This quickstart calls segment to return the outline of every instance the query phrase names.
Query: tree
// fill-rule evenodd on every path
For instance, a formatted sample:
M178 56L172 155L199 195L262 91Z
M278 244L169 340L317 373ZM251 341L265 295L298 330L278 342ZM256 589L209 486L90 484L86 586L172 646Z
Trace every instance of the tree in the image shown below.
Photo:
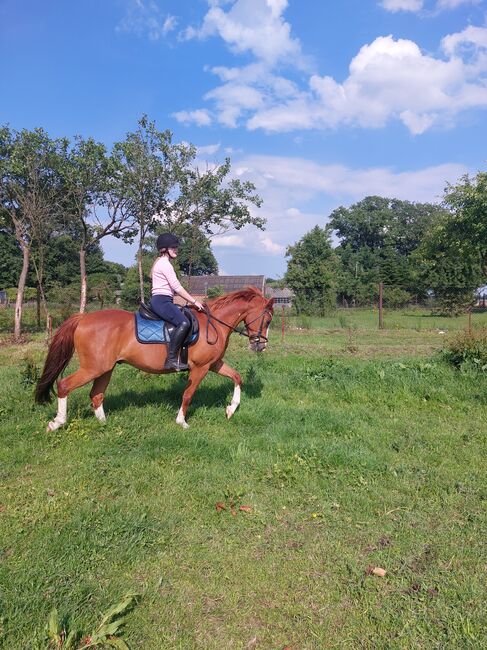
M140 293L139 272L138 263L128 268L124 281L121 293L121 300L124 307L131 308L139 304L140 300ZM144 282L149 283L150 281L150 272L154 260L153 256L144 251L142 258L142 268L144 276Z
M156 129L155 122L151 121L144 115L138 122L139 128L134 132L128 133L124 141L116 143L113 148L113 156L117 160L121 174L121 186L125 202L125 210L138 226L138 247L137 260L140 288L140 299L144 301L144 275L142 267L142 261L147 235L157 227L160 213L167 211L169 198L177 181L178 170L183 168L194 158L194 146L183 144L172 144L172 132L168 130L161 132Z
M307 314L316 314L323 315L329 310L334 308L336 303L336 285L338 260L331 246L329 231L316 226L293 246L288 247L286 257L290 258L285 276L285 280L295 293L294 303L298 311Z
M12 287L17 284L22 267L22 251L15 237L5 229L0 231L0 288Z
M474 252L479 256L483 274L487 276L487 172L480 172L473 179L467 175L463 176L457 185L448 184L444 196L444 204L451 211L452 216L445 224L452 245L459 255L467 257Z
M450 314L462 313L473 303L475 290L485 283L487 275L487 173L483 172L472 179L468 175L461 178L457 185L447 185L444 195L444 205L449 210L435 228L431 229L418 251L416 258L423 281L433 291L441 309Z
M63 174L65 201L64 209L67 220L67 229L73 231L79 243L79 253L81 288L80 301L80 312L84 312L87 299L87 280L86 257L89 247L100 243L103 238L110 235L130 242L136 234L137 228L126 208L126 189L123 175L124 171L117 156L108 157L104 145L96 142L91 138L86 140L78 136L75 140L74 146L68 151L64 159Z
M336 250L341 262L341 269L339 281L339 292L342 298L360 304L371 301L376 295L378 282L400 287L411 294L424 294L415 266L409 261L428 230L444 216L446 210L441 206L427 203L423 204L375 196L369 196L348 208L340 207L331 214L330 225L340 240L340 244Z
M43 129L13 131L7 126L0 128L0 207L3 221L8 223L22 251L22 267L18 282L15 313L14 338L20 339L23 295L29 266L32 243L36 241L41 261L47 237L55 219L59 215L61 192L59 166L60 158L66 145L66 140L51 140ZM38 284L42 284L42 276L37 265L36 272Z
M251 206L261 207L263 201L255 191L255 186L251 182L228 178L231 170L231 163L228 157L222 165L217 165L202 171L195 165L196 151L193 147L190 158L185 165L176 165L176 183L166 209L161 215L162 224L177 234L185 235L196 242L200 233L210 237L222 234L232 229L239 230L247 225L253 225L260 229L264 228L265 218L253 214ZM188 273L192 274L192 262L191 253L188 264Z
M218 274L218 263L211 249L210 240L200 231L194 227L189 227L184 231L178 256L179 267L184 275L189 276L194 276Z

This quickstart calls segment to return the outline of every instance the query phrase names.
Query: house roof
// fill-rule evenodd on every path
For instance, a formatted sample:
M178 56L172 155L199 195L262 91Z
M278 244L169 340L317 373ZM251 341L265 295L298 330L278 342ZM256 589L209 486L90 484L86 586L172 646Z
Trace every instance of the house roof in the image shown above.
M191 293L198 295L205 295L209 288L220 287L224 293L241 290L249 286L253 286L264 292L265 284L265 275L246 275L232 276L205 275L201 276L185 276L183 279L185 285Z

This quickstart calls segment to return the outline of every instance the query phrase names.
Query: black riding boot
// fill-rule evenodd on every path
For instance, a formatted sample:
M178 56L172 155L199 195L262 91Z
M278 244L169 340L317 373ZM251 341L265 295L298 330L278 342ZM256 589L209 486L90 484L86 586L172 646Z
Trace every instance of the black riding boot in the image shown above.
M164 368L165 370L185 371L189 370L189 366L180 362L178 353L188 333L190 326L188 322L183 322L173 331L168 347L168 353Z

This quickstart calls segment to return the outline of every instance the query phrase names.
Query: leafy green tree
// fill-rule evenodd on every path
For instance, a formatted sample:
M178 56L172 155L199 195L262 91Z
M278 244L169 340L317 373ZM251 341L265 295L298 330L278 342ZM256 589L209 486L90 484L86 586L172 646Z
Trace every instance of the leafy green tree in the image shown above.
M43 255L48 237L60 212L61 192L60 160L66 145L66 140L51 140L43 129L13 131L6 125L0 128L0 207L2 222L7 224L8 230L14 234L22 253L22 269L19 277L15 311L14 338L20 339L21 328L23 293L25 288L33 242L37 245L38 258L35 267L39 289L42 285Z
M376 196L369 196L348 208L340 207L332 213L329 226L334 230L340 241L336 251L340 258L341 266L339 277L339 294L342 299L359 304L369 302L377 297L377 286L379 282L389 285L393 285L410 294L424 295L425 288L421 284L415 265L411 261L411 256L420 244L427 231L445 215L445 209L439 205L415 203ZM400 301L405 297L403 292Z
M135 265L128 268L123 284L121 294L121 301L123 306L127 308L132 308L140 303L140 292L139 271L138 262ZM151 282L150 273L154 260L154 256L144 253L142 259L142 268L144 276L144 282L148 284Z
M88 248L98 245L104 237L110 235L126 241L132 241L137 232L137 227L127 208L127 197L123 174L124 170L117 156L107 156L105 145L95 142L92 138L84 139L78 136L71 148L67 150L63 163L64 213L66 217L66 230L72 230L78 243L81 285L80 302L80 312L84 312L88 293L86 259Z
M487 277L487 172L480 172L473 179L467 175L463 176L457 185L448 185L445 191L444 203L451 212L453 216L445 222L445 226L452 248L457 251L457 254L468 258L473 252L479 256L483 275Z
M441 310L446 313L457 314L465 311L473 302L476 289L485 283L487 278L487 172L482 172L473 177L463 176L457 185L447 184L444 196L444 205L448 210L436 227L431 229L417 253L416 260L423 283L432 290Z
M13 286L17 283L22 267L22 252L18 243L13 235L6 230L0 230L0 288L4 288Z
M113 156L117 161L121 174L120 181L122 194L124 198L124 209L137 225L138 233L138 245L137 262L139 271L140 299L144 300L144 275L142 267L142 260L148 234L156 229L160 221L160 214L167 212L171 194L174 190L181 170L190 163L196 151L191 144L173 144L171 130L158 131L155 124L144 115L138 122L138 129L134 132L128 133L124 141L115 143L113 150Z
M299 313L323 315L336 306L336 292L338 260L331 246L329 231L316 226L293 246L288 247L286 254L289 259L285 279L286 283L295 292L294 305Z
M212 251L209 238L196 228L192 227L187 227L183 232L182 242L179 250L178 259L179 267L182 273L187 276L194 276L218 274L218 263Z
M203 171L195 164L196 149L192 148L189 159L183 164L175 165L175 184L166 208L161 214L161 224L176 234L192 238L195 232L211 237L225 233L232 229L239 230L248 225L252 225L260 229L264 229L265 219L252 211L251 206L261 207L262 201L253 183L230 178L231 167L230 158L225 159L224 164L212 166Z

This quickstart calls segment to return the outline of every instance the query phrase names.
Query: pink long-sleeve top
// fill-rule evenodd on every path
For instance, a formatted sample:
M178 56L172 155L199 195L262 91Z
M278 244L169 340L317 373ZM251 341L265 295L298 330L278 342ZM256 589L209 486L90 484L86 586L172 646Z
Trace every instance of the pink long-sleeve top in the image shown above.
M163 295L172 296L183 287L182 286L178 279L174 270L169 260L166 256L162 256L157 259L152 268L152 295Z

